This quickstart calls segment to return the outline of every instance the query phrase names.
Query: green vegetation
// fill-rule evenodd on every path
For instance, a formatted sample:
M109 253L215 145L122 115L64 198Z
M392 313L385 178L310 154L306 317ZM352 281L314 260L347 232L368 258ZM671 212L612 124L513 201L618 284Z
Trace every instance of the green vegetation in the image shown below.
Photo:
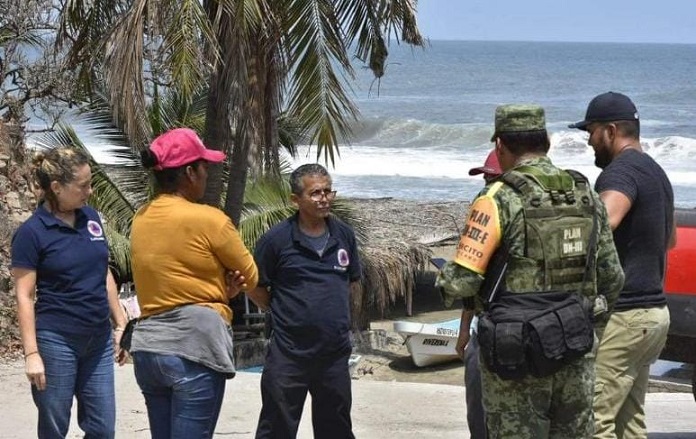
M354 76L353 62L363 63L379 80L383 75L390 40L422 47L424 42L415 22L415 0L157 0L70 0L0 0L0 125L12 126L13 142L23 147L25 136L46 130L38 144L47 147L68 144L88 149L69 124L77 112L99 138L115 147L113 154L123 162L111 168L93 162L93 204L104 213L112 253L122 275L129 276L128 239L133 212L152 196L151 184L136 158L153 137L171 127L188 126L200 132L207 146L227 152L228 161L210 169L205 202L222 207L238 227L250 248L266 229L289 214L286 154L294 155L298 142L316 148L316 158L330 165L339 157L339 142L350 142L352 124L360 117L351 97L350 81ZM384 296L393 299L409 287L409 270L415 270L424 259L404 253L402 265L394 257L392 270L368 259L369 271L377 276L390 276L390 282L377 287L381 298L375 299L362 292L360 310L368 303L385 303ZM363 232L363 222L343 200L336 200L335 212ZM46 129L35 123L27 125L31 119L45 121ZM377 285L377 277L364 285Z

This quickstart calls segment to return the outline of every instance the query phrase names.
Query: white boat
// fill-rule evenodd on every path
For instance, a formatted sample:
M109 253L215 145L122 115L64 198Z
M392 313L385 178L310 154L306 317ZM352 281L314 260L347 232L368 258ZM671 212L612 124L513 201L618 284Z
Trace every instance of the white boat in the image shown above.
M421 367L432 365L454 360L458 358L456 351L456 342L458 337L460 324L460 319L451 320L435 323L425 323L401 321L394 322L393 327L395 332L400 333L405 339L405 343L415 365Z

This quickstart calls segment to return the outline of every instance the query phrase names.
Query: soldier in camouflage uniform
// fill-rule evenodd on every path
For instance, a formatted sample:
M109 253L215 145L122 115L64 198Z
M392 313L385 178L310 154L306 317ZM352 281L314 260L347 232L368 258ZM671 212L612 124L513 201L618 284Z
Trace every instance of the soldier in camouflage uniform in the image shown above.
M486 270L495 251L504 243L509 250L509 260L503 280L505 293L540 293L568 287L593 299L600 293L606 297L606 312L594 321L597 329L606 323L607 316L623 285L624 277L613 241L606 211L597 194L586 183L580 189L577 184L573 186L574 195L581 196L596 220L596 226L583 228L581 244L570 241L562 248L571 252L578 250L586 259L576 256L575 276L553 277L538 256L531 257L527 233L531 233L525 214L525 200L519 191L499 179L486 185L472 205L455 259L444 266L437 279L437 285L442 288L445 304L450 307L455 299L462 299L465 307L479 313L484 309L486 291L480 291L486 277ZM592 406L594 381L594 348L590 353L564 366L556 372L543 378L527 375L519 379L502 379L482 360L483 397L489 438L591 438L593 431ZM531 105L504 105L496 109L493 140L502 169L508 174L522 175L529 182L533 192L542 194L545 188L541 182L566 180L570 174L554 166L546 155L549 145L543 108ZM593 262L589 275L589 282L585 282L585 260ZM590 229L595 232L596 247L589 243ZM578 237L565 230L566 238ZM550 236L540 236L540 240L551 240ZM547 225L553 229L555 222ZM582 281L578 281L578 270ZM565 236L561 230L560 239Z

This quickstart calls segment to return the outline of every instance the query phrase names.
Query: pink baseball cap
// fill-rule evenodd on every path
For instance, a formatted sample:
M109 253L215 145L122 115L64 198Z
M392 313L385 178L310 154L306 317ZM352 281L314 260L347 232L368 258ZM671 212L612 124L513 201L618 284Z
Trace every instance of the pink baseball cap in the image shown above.
M176 128L162 134L153 140L149 148L157 158L157 164L154 169L159 170L171 168L176 168L202 159L214 163L222 162L226 157L223 152L209 149L207 149L196 132L188 128Z
M503 172L500 166L495 150L492 150L487 157L483 166L473 168L469 170L469 175L477 175L482 173L490 176L495 177L502 174Z

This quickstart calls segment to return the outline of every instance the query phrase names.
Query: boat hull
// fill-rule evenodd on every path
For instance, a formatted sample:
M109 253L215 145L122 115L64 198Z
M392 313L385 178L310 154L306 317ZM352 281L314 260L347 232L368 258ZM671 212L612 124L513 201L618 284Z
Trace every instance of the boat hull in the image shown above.
M456 352L456 343L459 332L460 318L448 321L436 323L425 323L398 321L394 323L394 331L400 333L405 339L405 343L410 354L414 364L418 367L425 367L455 360L459 357Z

